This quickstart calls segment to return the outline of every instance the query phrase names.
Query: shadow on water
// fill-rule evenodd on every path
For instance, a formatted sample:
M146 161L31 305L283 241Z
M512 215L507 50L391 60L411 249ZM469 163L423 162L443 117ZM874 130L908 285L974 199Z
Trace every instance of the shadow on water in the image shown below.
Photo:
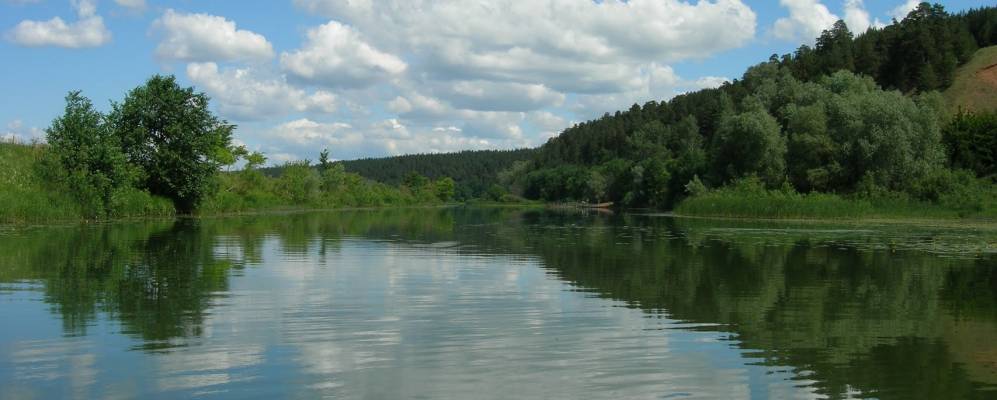
M16 231L0 237L0 286L37 286L54 313L60 316L66 336L83 336L102 315L120 324L122 333L141 340L138 350L161 351L201 334L205 316L226 311L215 304L226 294L231 277L262 265L265 241L274 239L283 256L337 253L346 240L385 241L477 256L501 255L539 259L549 275L591 295L619 301L644 311L648 317L678 320L677 329L705 329L731 333L732 344L766 365L789 367L800 382L833 399L856 395L884 398L985 398L997 395L997 257L993 253L994 233L937 228L826 226L692 220L619 214L455 208L289 214Z

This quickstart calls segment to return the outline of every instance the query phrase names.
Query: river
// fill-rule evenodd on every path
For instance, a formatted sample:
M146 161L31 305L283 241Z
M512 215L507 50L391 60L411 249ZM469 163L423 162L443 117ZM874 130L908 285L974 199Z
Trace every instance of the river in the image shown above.
M292 213L216 218L123 222L101 225L0 228L0 398L422 398L492 399L665 398L997 398L997 232L984 229L776 222L741 222L588 211L552 211L497 208L451 208Z

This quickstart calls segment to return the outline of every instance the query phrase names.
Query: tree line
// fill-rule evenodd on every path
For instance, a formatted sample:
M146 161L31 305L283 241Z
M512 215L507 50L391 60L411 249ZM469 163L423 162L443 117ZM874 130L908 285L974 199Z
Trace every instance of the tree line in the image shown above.
M499 183L498 172L509 168L516 162L530 160L536 153L535 149L507 150L465 151L441 154L418 154L384 158L368 158L341 162L346 171L356 173L369 179L395 185L402 183L413 172L432 179L447 177L452 178L456 185L455 199L466 200L494 196L495 186Z
M667 102L651 102L570 127L544 145L530 162L518 164L501 175L509 190L529 198L553 201L612 201L625 206L671 208L695 189L719 188L751 177L769 189L803 193L820 192L862 196L904 196L917 201L949 201L976 208L994 179L994 157L997 153L997 119L993 114L964 112L953 117L947 114L941 95L935 91L950 84L956 67L968 60L977 48L996 44L997 8L983 8L955 15L947 14L941 6L923 3L901 22L854 37L841 20L820 36L814 49L804 46L794 54L772 58L747 70L743 77L716 88L680 95Z
M510 168L516 163L530 160L536 155L537 149L524 148L511 150L469 150L447 153L412 154L378 158L365 158L330 162L328 150L320 154L319 162L311 167L318 169L320 165L333 164L340 166L345 172L353 173L370 180L390 185L407 187L415 179L425 178L430 180L451 179L454 183L454 200L461 201L480 199L500 200L507 191L500 185L499 173ZM274 177L281 176L285 166L281 165L261 169L264 175Z
M969 61L977 49L997 44L997 8L990 7L974 9L954 15L948 14L941 5L924 2L913 10L901 21L882 28L871 27L856 37L848 28L844 21L838 21L817 38L815 46L802 45L794 53L772 58L791 71L797 79L809 81L841 70L845 70L872 77L885 89L895 89L908 93L942 89L951 85L957 66Z
M432 180L416 173L410 174L409 178L398 184L391 185L369 179L357 174L346 171L341 163L330 161L328 149L319 153L319 161L313 164L310 160L289 161L272 168L260 168L266 161L266 157L259 153L251 153L241 170L219 174L216 179L217 188L201 207L204 212L219 213L287 208L373 207L388 206L436 205L449 202L455 198L455 184L453 179L445 177Z

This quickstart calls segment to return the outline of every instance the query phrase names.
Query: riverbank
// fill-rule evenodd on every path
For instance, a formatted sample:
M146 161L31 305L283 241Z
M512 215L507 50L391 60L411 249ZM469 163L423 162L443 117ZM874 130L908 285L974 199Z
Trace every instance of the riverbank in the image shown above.
M735 186L709 190L692 196L681 202L674 210L674 215L685 216L733 218L745 219L881 221L888 220L952 221L997 222L997 191L993 186L976 188L973 193L958 193L940 198L935 202L918 201L897 193L881 193L870 195L858 195L844 196L836 194L814 193L803 194L784 190L767 190L756 187Z
M281 176L269 177L253 170L218 173L215 184L218 189L205 200L193 216L201 217L263 213L372 208L435 207L450 205L559 208L566 205L527 201L495 202L480 200L457 204L446 200L448 193L435 182L423 182L414 187L395 187L375 182L335 169L319 172L305 165L293 165L284 169ZM953 224L969 222L988 224L997 222L997 191L992 185L972 192L944 196L935 203L922 202L887 193L864 197L814 193L804 194L782 190L767 190L755 185L742 185L702 191L681 202L673 212L678 216L750 219L857 221L909 220L924 221L949 221ZM141 218L158 218L179 216L170 201L131 187L114 194L112 213L102 218L87 218L71 191L63 183L46 181L39 172L46 152L45 145L33 144L0 143L0 170L6 171L0 178L0 224L38 224L80 222L97 222Z
M192 216L228 215L261 212L273 212L357 208L439 206L450 204L454 188L445 180L431 181L424 178L416 183L397 187L371 181L333 166L321 171L304 163L286 165L280 176L270 177L252 169L233 172L219 172L214 176L212 184L215 189L200 204ZM97 217L89 216L76 194L66 182L45 178L46 160L49 151L47 145L0 142L0 190L0 224L40 224L70 222L98 222L138 218L157 218L180 216L170 200L133 187L126 187L113 193L108 213Z
M44 145L0 142L0 189L0 223L7 224L40 223L59 221L86 221L94 219L85 217L81 206L74 198L74 194L65 184L58 182L48 182L40 178L41 163L47 151ZM117 219L136 217L159 217L172 216L175 212L169 200L151 195L138 189L129 188L115 194L112 200L114 212L106 218Z

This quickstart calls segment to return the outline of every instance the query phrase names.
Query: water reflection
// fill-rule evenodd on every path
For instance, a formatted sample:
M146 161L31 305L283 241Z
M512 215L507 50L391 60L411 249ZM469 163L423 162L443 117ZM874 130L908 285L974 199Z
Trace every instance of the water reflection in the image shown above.
M721 222L644 216L486 209L449 209L312 213L18 230L0 235L0 314L17 325L0 333L0 393L3 397L282 396L511 398L515 397L661 397L666 395L717 398L775 397L986 398L997 394L997 259L993 254L994 232L878 226L868 227Z
M792 365L798 379L812 381L819 393L834 398L853 393L881 398L985 398L997 394L997 304L997 264L992 254L972 258L988 249L966 252L967 242L986 242L986 238L955 235L950 229L939 232L878 231L861 235L827 228L780 230L784 234L769 236L729 228L717 229L716 222L664 220L664 227L651 220L599 229L538 228L530 237L536 240L533 246L558 276L578 286L597 289L601 295L685 321L719 324L734 334L740 346L763 358L766 365ZM944 258L915 250L911 242L931 243L931 250L952 249ZM647 241L646 236L657 236L663 228L669 237L683 236L683 240Z

